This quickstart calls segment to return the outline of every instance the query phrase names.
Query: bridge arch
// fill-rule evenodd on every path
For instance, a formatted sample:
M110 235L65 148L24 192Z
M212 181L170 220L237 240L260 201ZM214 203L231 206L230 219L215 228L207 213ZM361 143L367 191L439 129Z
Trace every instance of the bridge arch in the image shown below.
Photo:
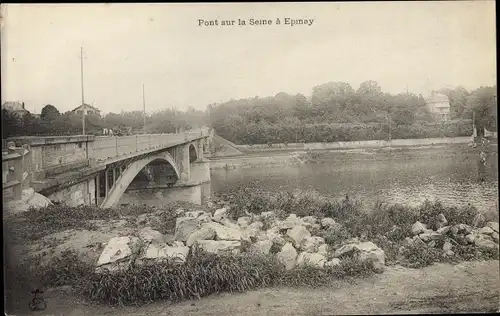
M101 205L104 208L108 208L112 206L117 203L125 191L136 176L143 168L152 162L158 160L166 161L168 163L173 167L177 180L180 179L180 173L179 169L172 156L167 152L165 151L160 153L146 157L137 161L131 163L123 172L118 178L108 193Z
M197 147L194 143L190 143L189 148L189 163L192 163L198 160L199 155Z

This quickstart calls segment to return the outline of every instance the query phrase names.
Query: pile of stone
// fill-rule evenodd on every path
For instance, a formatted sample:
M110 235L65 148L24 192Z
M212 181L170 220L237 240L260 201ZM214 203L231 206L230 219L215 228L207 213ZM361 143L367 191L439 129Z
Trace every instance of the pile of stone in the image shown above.
M418 221L413 224L411 230L413 238L407 237L406 240L408 244L421 244L430 247L435 247L438 245L437 241L445 239L442 248L446 255L454 255L453 249L456 244L460 244L464 245L473 244L480 248L488 248L490 249L499 247L499 222L486 222L483 227L479 228L465 224L449 225L444 215L440 214L435 225L438 228L435 230L429 229L426 225Z
M244 252L266 255L273 252L279 261L289 270L299 265L307 264L319 267L339 265L345 256L356 256L363 261L371 261L378 270L383 270L385 266L385 256L384 251L371 242L360 242L356 240L352 240L335 250L329 248L322 237L314 235L325 229L334 229L340 226L333 218L324 218L320 220L313 216L299 218L293 213L284 220L277 219L274 212L264 212L259 215L251 214L240 218L235 222L228 219L228 208L217 209L213 214L201 211L184 212L178 210L174 236L166 236L148 227L143 229L135 236L115 237L108 242L98 261L98 270L105 269L109 270L120 269L129 265L133 262L167 258L181 263L185 261L191 247L195 245L210 253L223 254L236 254Z

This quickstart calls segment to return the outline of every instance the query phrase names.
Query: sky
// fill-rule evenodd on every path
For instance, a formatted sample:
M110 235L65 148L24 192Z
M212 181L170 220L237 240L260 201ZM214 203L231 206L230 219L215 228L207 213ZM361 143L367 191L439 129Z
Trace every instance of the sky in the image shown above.
M495 6L493 0L445 2L272 3L100 4L18 4L2 5L1 35L1 77L2 101L24 101L27 109L37 114L45 104L52 104L62 112L72 110L81 104L80 47L84 52L84 102L92 104L105 113L136 110L142 110L144 84L146 111L150 112L173 107L183 111L189 107L204 110L208 104L242 98L273 96L280 92L310 96L313 86L332 81L348 82L356 89L362 81L376 80L384 92L397 93L406 91L425 94L434 89L461 85L470 90L480 86L496 84L496 61ZM285 25L285 19L314 19L311 25ZM199 19L219 21L217 26L199 26ZM250 19L272 21L272 25L249 25ZM236 20L233 26L221 25L222 20ZM247 25L239 25L238 19L245 20Z

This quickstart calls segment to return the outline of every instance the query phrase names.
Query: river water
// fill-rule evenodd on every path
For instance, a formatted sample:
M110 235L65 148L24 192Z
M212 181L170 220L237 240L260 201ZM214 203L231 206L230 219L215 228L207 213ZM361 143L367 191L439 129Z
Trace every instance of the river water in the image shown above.
M301 189L311 189L329 197L340 198L346 195L360 200L364 203L372 203L378 200L385 202L409 205L417 205L426 200L439 200L448 205L463 206L469 203L483 211L498 210L498 162L496 145L489 149L487 165L483 173L485 181L479 181L478 170L479 150L462 145L440 147L403 149L390 151L365 150L361 151L318 153L314 163L294 166L280 166L236 169L220 169L211 171L211 193L230 193L238 187L253 187L270 191Z

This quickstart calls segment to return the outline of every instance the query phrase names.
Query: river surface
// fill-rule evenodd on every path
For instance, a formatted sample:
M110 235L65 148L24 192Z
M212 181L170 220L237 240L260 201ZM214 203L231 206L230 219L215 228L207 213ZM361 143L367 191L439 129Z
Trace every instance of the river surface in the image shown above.
M270 191L301 189L311 189L329 197L340 198L347 194L366 203L372 203L377 200L408 205L417 205L426 200L439 200L448 205L463 206L469 203L483 211L498 209L498 169L497 146L489 148L487 165L482 173L485 181L479 181L479 150L462 145L452 145L435 148L416 148L391 151L359 151L328 153L316 153L316 163L293 166L281 166L211 170L211 193L230 193L238 187L254 187Z

